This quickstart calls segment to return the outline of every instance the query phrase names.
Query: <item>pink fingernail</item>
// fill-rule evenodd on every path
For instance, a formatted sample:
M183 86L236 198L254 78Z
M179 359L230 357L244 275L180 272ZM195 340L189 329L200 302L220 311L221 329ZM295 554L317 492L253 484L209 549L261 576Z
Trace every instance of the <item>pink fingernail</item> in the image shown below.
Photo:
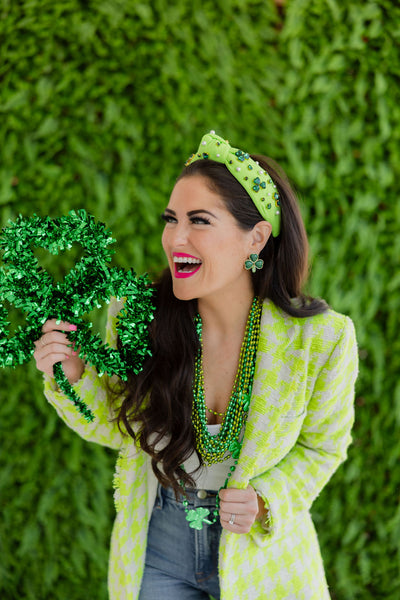
M71 331L75 331L77 330L77 326L73 324L70 324L69 326L69 330Z
M78 356L78 352L76 351L72 351L72 355L76 356L77 354Z

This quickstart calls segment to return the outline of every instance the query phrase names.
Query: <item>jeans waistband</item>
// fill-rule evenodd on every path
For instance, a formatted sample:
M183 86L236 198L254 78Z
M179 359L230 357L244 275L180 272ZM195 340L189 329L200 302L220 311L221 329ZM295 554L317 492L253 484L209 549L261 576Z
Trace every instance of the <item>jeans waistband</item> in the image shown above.
M216 500L218 494L218 490L207 490L186 488L185 490L187 494L186 498L189 504L195 506L215 506ZM184 494L179 492L177 500L174 491L172 487L165 488L158 484L157 496L160 503L162 505L164 500L171 500L181 504L185 498Z

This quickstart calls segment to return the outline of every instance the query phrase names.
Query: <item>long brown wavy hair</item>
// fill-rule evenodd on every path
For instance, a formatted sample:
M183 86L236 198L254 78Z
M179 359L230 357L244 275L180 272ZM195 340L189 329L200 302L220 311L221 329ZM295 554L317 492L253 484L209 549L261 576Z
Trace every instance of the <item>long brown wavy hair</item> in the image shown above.
M142 372L119 385L117 419L120 429L128 433L143 450L151 456L153 472L163 486L172 486L177 493L180 489L180 481L187 486L194 486L192 475L184 471L181 466L195 450L195 438L191 420L194 365L199 346L193 322L197 309L197 300L181 301L173 295L170 269L166 269L154 285L156 311L154 320L148 328L152 344L152 356L145 363ZM282 222L280 235L275 238L271 236L259 256L264 260L264 268L252 275L254 294L261 298L268 298L285 312L295 317L308 317L325 311L327 307L324 301L303 295L302 288L308 274L308 241L295 194L286 176L276 164L264 156L251 155L270 175L277 187L280 197ZM219 194L243 231L252 229L262 218L246 191L222 164L209 160L199 160L184 168L178 179L195 175L204 177L211 190Z

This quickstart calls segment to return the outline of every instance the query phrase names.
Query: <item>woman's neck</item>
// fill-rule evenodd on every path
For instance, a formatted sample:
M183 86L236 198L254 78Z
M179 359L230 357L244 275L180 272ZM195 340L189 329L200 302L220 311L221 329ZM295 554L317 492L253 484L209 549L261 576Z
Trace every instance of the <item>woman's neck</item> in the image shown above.
M202 298L198 300L198 310L202 320L203 326L203 331L206 336L212 331L214 337L225 337L244 330L248 316L254 296L253 289L243 290L240 294L235 294L231 296L221 296L210 298Z

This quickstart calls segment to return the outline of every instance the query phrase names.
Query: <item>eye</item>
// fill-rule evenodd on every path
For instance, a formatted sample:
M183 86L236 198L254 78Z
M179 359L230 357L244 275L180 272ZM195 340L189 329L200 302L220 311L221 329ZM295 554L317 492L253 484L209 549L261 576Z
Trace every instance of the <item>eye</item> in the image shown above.
M208 218L204 217L197 216L194 216L190 218L191 222L191 223L195 224L206 225L211 223L211 222Z
M175 223L177 222L176 218L169 214L164 213L162 214L161 215L161 219L165 221L167 223Z

